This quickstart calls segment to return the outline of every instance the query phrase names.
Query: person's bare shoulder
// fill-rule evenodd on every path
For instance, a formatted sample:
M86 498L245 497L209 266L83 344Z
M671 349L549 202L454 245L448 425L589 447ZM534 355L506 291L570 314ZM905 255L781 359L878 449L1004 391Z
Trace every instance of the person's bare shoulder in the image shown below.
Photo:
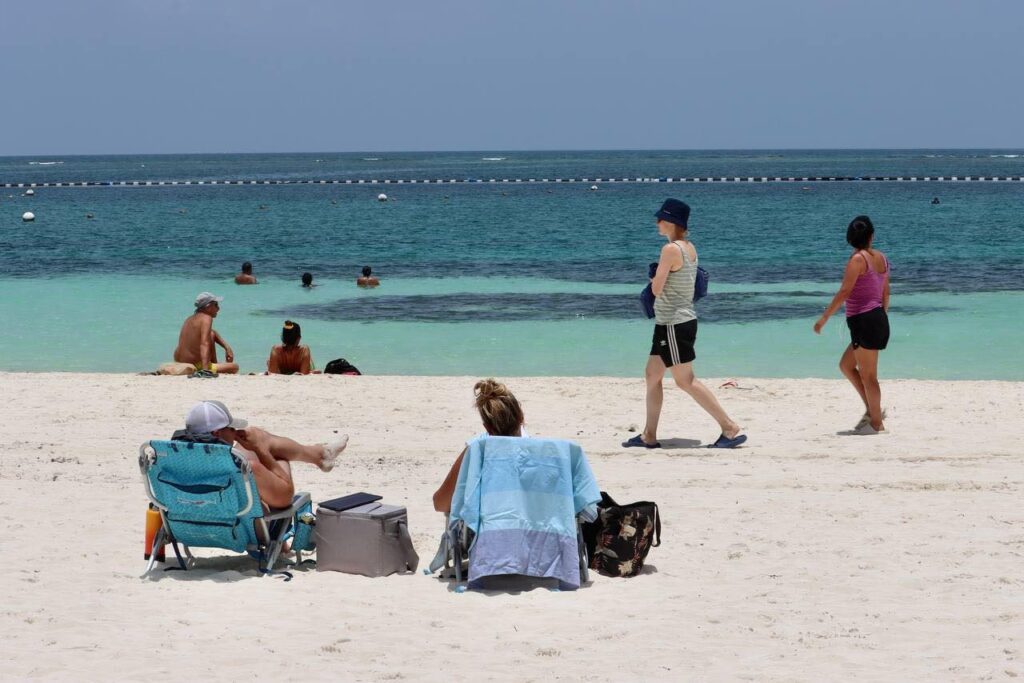
M666 243L661 250L661 257L666 258L671 262L676 262L681 261L681 257L679 249L677 245L673 243Z

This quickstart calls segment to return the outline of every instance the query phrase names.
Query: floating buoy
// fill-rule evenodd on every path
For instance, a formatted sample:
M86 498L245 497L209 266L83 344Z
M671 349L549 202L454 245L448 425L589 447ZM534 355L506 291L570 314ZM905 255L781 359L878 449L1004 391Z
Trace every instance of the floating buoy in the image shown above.
M24 222L30 222L34 221L35 217L34 213L30 212L25 212L22 216L23 223Z
M597 185L593 185L589 188L590 190L591 191L596 191L599 189Z
M35 193L33 189L30 188L25 191L24 195L27 196L34 196Z
M388 197L385 193L381 193L377 196L377 200L380 202L384 202L388 201Z

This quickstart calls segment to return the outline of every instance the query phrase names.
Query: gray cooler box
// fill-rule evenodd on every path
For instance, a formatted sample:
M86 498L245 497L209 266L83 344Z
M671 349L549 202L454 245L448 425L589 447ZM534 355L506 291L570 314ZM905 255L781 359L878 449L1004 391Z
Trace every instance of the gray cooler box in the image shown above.
M337 571L374 577L386 576L395 572L407 571L416 572L419 558L414 549L409 532L406 508L377 502L373 502L339 512L318 506L315 531L317 555L317 570L322 571Z

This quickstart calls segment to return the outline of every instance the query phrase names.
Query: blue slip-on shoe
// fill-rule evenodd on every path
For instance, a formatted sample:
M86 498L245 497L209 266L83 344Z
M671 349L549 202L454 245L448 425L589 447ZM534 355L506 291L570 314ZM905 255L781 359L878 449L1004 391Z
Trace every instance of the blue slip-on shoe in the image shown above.
M649 449L661 448L660 442L656 442L652 444L649 444L644 441L641 434L638 434L626 441L622 442L622 447L643 447Z
M730 449L735 448L747 441L747 436L742 433L731 439L722 434L714 443L707 446L709 448L721 448Z

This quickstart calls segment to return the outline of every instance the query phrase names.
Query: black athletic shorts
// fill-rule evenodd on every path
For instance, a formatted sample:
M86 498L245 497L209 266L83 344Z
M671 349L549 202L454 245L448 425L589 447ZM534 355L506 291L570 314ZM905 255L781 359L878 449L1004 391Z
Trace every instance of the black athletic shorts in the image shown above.
M881 350L886 349L890 334L890 330L888 318L884 308L880 307L869 311L846 318L849 329L853 348L862 348L870 350Z
M655 325L650 355L660 356L666 367L691 362L695 359L695 352L694 345L696 337L698 324L696 319L673 325Z

